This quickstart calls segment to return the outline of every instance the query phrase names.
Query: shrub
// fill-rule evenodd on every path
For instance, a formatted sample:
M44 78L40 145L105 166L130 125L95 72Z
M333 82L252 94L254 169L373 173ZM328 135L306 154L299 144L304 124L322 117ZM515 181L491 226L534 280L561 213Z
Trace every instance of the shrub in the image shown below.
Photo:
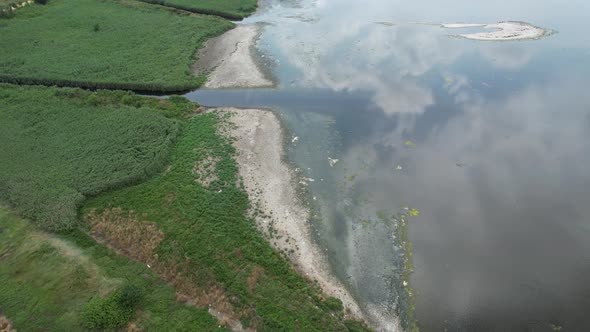
M131 284L127 284L122 288L121 293L118 299L118 302L122 307L130 309L134 308L140 301L142 297L142 290L136 286Z
M334 297L328 297L323 303L324 307L329 310L332 311L342 311L343 309L343 303L338 299Z
M83 312L83 321L88 329L94 329L117 328L126 324L133 315L135 307L141 299L141 290L136 286L128 284L123 287L115 291L105 298L97 297L92 298L86 305Z

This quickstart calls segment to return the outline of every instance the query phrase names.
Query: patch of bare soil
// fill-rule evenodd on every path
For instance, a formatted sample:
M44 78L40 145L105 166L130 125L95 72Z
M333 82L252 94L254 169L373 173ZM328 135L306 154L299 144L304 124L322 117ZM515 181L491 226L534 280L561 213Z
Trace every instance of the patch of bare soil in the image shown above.
M0 332L16 332L16 331L12 326L12 322L5 316L1 313L0 314Z

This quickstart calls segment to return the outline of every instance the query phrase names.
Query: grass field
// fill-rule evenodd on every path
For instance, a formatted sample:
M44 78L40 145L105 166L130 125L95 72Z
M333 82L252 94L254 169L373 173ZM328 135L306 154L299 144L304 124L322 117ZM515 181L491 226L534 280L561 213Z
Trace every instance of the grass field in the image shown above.
M234 147L217 132L223 120L212 112L191 118L185 125L166 172L145 183L106 194L89 200L82 212L91 233L134 258L151 264L158 273L175 285L179 291L186 293L194 303L216 303L232 310L245 326L255 327L259 331L297 330L302 331L341 331L363 329L358 323L343 320L342 304L336 299L324 300L315 286L309 284L293 270L287 261L272 249L255 227L254 222L244 217L249 204L247 195L240 187L236 164L233 158ZM196 171L196 165L207 165L214 172L206 174ZM143 223L155 225L156 229L139 231ZM211 289L220 290L216 295L208 294ZM148 240L158 238L157 245ZM204 175L211 181L202 181ZM132 224L138 225L133 229L128 226Z
M254 12L257 7L257 0L139 0L142 1L177 8L193 12L220 16L226 18L233 20L240 20Z
M168 118L184 111L192 111L195 105L182 98L164 102L156 99L136 96L129 93L102 91L95 93L74 89L63 89L0 84L0 154L2 158L0 165L0 200L10 205L25 216L34 220L45 229L60 230L71 228L77 221L77 207L86 196L143 180L161 170L168 158L170 149L179 129L179 121Z
M139 290L142 296L129 322L147 331L206 331L223 330L217 328L218 322L205 311L176 302L174 289L163 282L143 264L136 263L114 253L98 244L80 232L74 232L62 237L40 232L30 223L13 215L4 208L0 206L0 309L12 322L16 331L87 331L86 323L83 319L85 308L92 299L108 298L125 284L131 284Z
M0 84L0 302L0 314L9 318L18 331L75 331L126 328L131 331L213 331L228 321L238 320L245 327L263 331L366 331L361 323L345 319L341 301L323 296L318 286L297 274L285 258L271 248L246 213L250 203L238 175L231 140L218 133L227 123L215 113L195 114L198 105L178 96L164 100L139 96L129 92ZM190 67L196 50L208 38L233 27L232 23L217 17L198 15L132 0L51 0L46 6L32 5L17 10L11 18L0 18L0 80L9 83L158 91L177 91L197 87L205 77L193 78ZM225 17L247 15L255 9L255 0L206 0L198 1L170 0L177 7L188 5L204 13L219 9ZM207 311L208 306L225 314L227 321L214 319Z
M217 17L191 14L163 7L127 0L118 1L108 0L52 0L46 5L31 5L18 10L13 18L0 19L0 81L11 83L52 85L112 89L123 89L149 91L182 91L198 87L204 82L205 77L196 77L192 74L191 67L196 51L207 38L218 35L234 26L231 22Z

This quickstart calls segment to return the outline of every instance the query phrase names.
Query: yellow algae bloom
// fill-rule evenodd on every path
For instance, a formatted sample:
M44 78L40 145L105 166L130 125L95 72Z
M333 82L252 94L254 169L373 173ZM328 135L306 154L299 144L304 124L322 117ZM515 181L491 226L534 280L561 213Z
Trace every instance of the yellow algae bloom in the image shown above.
M409 140L406 140L405 142L405 146L409 148L415 148L416 146L416 144Z

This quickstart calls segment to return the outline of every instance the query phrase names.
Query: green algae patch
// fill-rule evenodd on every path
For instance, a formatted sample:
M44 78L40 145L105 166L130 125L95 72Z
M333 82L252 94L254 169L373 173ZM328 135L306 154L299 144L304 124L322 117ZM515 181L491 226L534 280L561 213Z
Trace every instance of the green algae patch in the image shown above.
M413 248L412 243L409 238L409 222L410 218L419 215L418 209L408 208L403 212L398 213L391 218L394 223L394 245L402 250L403 271L401 280L403 289L402 298L400 301L400 307L397 312L404 330L414 332L419 330L415 317L415 292L411 285L410 281L411 275L414 271L413 258Z

